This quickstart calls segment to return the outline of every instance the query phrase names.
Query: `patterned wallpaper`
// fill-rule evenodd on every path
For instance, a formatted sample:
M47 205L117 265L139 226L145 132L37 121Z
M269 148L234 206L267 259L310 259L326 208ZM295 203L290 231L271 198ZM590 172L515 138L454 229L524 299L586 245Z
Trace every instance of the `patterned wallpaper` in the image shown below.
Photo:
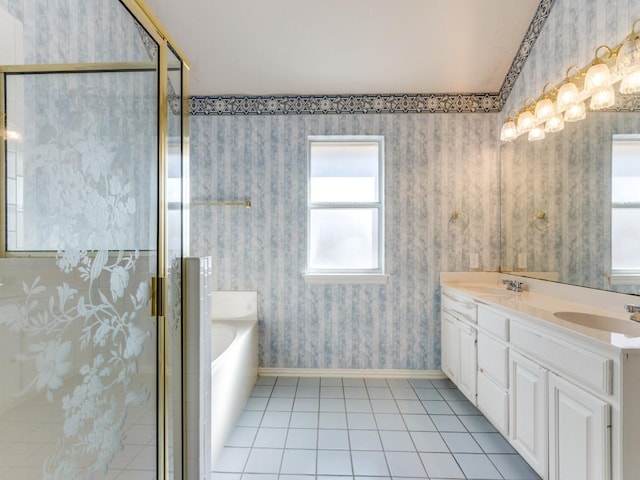
M118 1L110 0L57 0L53 2L44 2L40 0L0 0L0 9L5 10L23 24L24 64L50 63L114 62L133 61L149 61L149 56L144 44L140 40L140 35L135 23L129 21L130 15Z
M498 174L495 127L497 114L369 114L365 115L193 116L191 120L192 196L194 200L250 200L254 207L193 207L191 214L192 255L213 255L214 267L214 290L258 290L260 299L261 363L262 367L439 369L439 271L469 270L469 253L480 253L481 268L494 271L498 266ZM380 134L386 137L386 267L391 277L387 285L306 285L301 276L305 269L306 215L306 136L327 134ZM461 233L448 228L449 215L456 209L469 214L469 228Z

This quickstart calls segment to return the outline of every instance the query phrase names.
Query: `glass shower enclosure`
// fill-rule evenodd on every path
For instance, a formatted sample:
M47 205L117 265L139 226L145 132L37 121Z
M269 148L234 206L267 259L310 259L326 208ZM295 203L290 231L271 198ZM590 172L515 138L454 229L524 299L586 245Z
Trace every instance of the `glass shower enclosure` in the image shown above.
M183 201L186 197L188 130L186 112L188 65L142 2L135 0L72 0L42 3L35 0L0 0L0 151L2 216L0 242L0 479L183 479L183 425L181 259L186 253Z

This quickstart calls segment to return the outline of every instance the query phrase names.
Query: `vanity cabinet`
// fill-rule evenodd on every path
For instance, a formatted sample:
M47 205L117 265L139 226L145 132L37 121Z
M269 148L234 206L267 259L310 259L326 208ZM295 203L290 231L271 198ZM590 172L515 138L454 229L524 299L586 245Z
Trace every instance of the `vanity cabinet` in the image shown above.
M609 404L559 376L551 373L549 377L549 480L579 479L592 480L607 480L611 479L610 438L611 425Z
M511 349L509 356L510 410L509 419L509 438L513 446L538 474L545 477L547 470L548 446L547 395L547 370L539 365Z
M501 433L507 436L509 423L508 360L508 318L501 315L483 306L479 306L477 311L478 327L478 379L477 406Z
M476 305L471 300L444 293L442 300L441 323L441 333L442 337L441 344L441 369L456 385L463 394L475 405L476 401L477 380L476 319Z

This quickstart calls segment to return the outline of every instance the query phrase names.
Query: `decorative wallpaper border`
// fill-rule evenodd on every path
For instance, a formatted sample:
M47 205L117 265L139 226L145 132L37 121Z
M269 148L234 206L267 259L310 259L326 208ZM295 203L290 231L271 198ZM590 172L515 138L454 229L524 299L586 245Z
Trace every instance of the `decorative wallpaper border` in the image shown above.
M236 96L190 96L190 115L266 115L331 114L426 113L455 113L498 112L502 109L543 26L550 13L554 0L541 0L499 92L495 93L460 94L378 94L356 95L318 95Z
M498 111L502 110L529 55L546 21L549 16L555 0L541 0L525 35L502 85L497 95L498 99Z
M461 113L498 111L497 94L419 94L415 95L401 94L382 95L374 94L369 95L277 96L247 96L243 97L227 96L222 97L202 96L191 96L190 101L190 115L253 115L299 114L416 113L456 112Z

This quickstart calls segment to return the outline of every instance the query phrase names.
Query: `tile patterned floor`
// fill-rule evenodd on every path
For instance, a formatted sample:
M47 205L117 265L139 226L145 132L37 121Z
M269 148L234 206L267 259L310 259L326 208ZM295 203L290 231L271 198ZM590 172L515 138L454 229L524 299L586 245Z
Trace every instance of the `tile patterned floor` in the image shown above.
M219 458L214 465L213 480L299 480L316 478L361 480L370 479L399 479L538 480L537 475L478 411L448 380L266 377L259 377L245 410Z

